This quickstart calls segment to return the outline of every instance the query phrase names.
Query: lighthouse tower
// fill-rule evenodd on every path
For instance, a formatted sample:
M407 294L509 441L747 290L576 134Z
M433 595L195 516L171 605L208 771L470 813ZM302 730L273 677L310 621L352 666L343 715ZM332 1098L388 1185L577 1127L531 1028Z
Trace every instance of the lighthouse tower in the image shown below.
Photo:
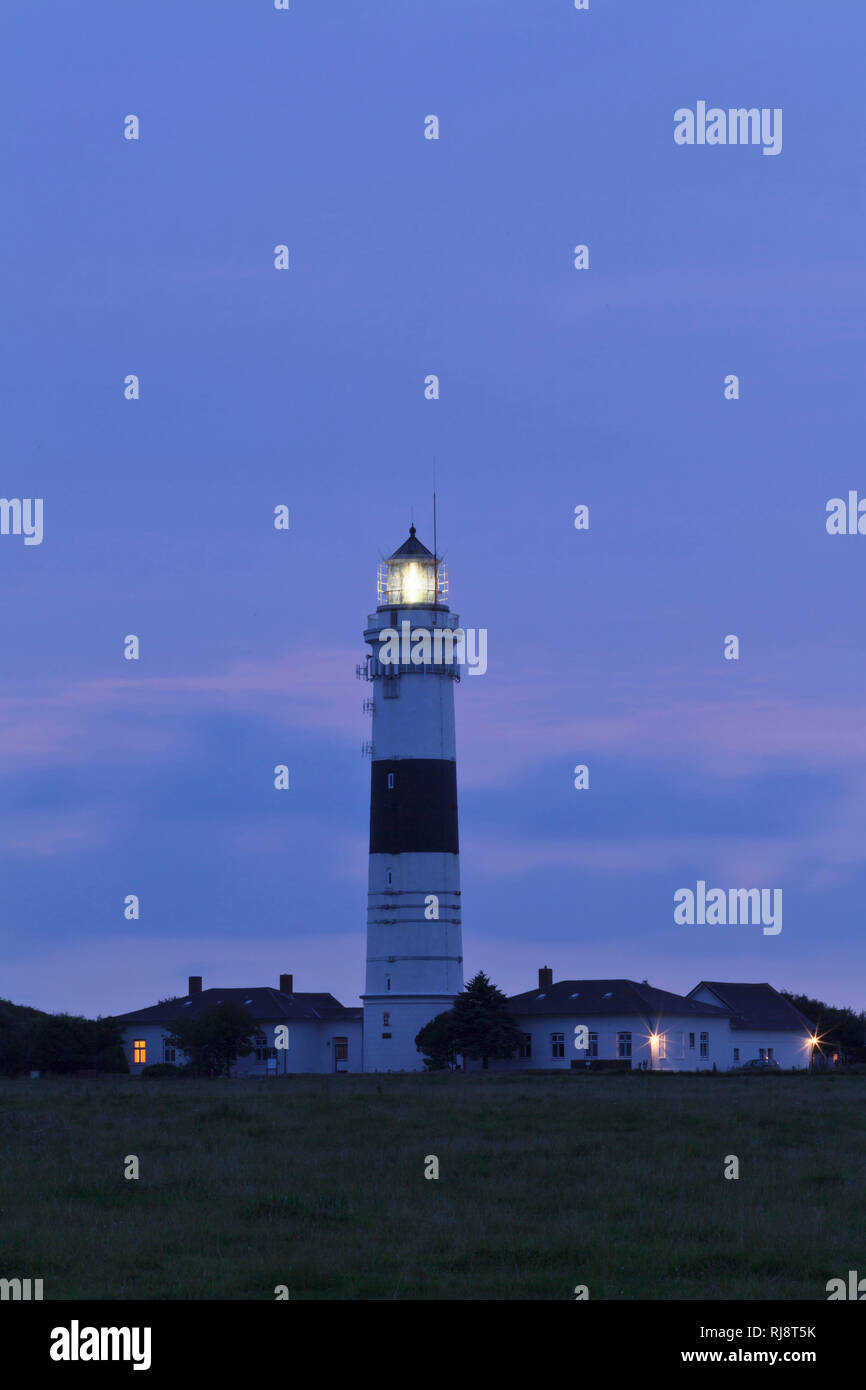
M450 1007L463 986L453 690L459 671L463 635L444 601L448 584L438 559L417 539L413 525L408 540L379 568L378 609L370 615L364 636L371 649L362 672L372 684L372 751L366 983L364 996L364 1071L423 1070L423 1058L413 1042L422 1025Z

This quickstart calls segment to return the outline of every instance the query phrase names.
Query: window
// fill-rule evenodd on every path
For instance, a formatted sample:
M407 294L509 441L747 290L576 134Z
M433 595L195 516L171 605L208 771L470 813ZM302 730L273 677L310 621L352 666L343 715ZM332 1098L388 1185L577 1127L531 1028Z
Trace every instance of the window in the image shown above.
M165 1040L163 1050L164 1054L163 1059L164 1063L169 1063L174 1064L176 1061L176 1049Z
M392 1033L390 1032L382 1032L382 1039L392 1039Z
M391 988L391 977L387 975L386 980L386 988L389 992Z
M391 886L393 881L392 870L388 868L387 873L387 885Z
M693 1050L695 1046L695 1033L690 1031L689 1036L689 1046L690 1050Z
M681 1060L684 1056L684 1034L677 1031L669 1031L658 1035L658 1042L659 1058L669 1060Z
M276 1057L277 1051L275 1047L265 1046L257 1046L256 1051L256 1059L260 1062Z
M531 1034L523 1034L518 1049L518 1056L521 1058L531 1058L532 1054L531 1038Z
M765 1061L773 1059L773 1048L758 1048L758 1055L760 1059Z
M628 1032L621 1032L617 1034L617 1054L618 1058L631 1058L632 1054L632 1035L630 1031Z
M133 1044L134 1054L134 1064L146 1064L146 1045L145 1040L134 1040Z
M388 1028L390 1027L390 1012L386 1011L383 1015L383 1027Z
M767 1060L773 1060L774 1053L774 1049L770 1046L767 1050Z
M387 774L387 787L389 790L394 789L395 781L395 776L392 772Z
M740 1051L738 1047L733 1048L733 1060L735 1063L740 1061Z
M564 1057L565 1053L564 1044L564 1033L551 1033L551 1057L558 1058Z
M589 1042L586 1056L592 1058L598 1058L598 1036L597 1032L589 1032Z
M708 1058L709 1052L709 1045L708 1032L701 1032L700 1037L700 1056L703 1058Z

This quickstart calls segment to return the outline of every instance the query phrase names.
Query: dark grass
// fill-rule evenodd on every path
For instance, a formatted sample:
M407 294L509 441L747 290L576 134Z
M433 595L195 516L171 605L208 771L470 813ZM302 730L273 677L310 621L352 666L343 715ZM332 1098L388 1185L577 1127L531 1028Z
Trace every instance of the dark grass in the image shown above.
M293 1299L571 1299L575 1284L587 1284L591 1299L826 1299L826 1280L866 1266L863 1159L866 1142L866 1076L615 1076L559 1074L474 1075L302 1077L283 1081L186 1082L119 1078L0 1081L0 1277L43 1278L45 1299L273 1299L275 1285L287 1285ZM140 1180L123 1179L124 1157L140 1157ZM434 1153L440 1161L439 1181L424 1179L424 1159ZM727 1154L740 1158L739 1180L722 1177Z

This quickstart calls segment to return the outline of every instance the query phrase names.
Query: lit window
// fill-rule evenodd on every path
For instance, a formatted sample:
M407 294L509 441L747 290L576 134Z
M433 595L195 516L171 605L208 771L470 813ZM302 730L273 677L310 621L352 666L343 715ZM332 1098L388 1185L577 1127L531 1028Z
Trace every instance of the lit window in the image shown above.
M133 1042L134 1054L134 1064L142 1064L146 1063L146 1045L145 1040L136 1040Z
M628 1032L621 1032L617 1034L617 1052L618 1058L631 1058L632 1054L632 1035L630 1031Z
M551 1033L551 1055L553 1058L564 1057L565 1053L564 1044L564 1033Z

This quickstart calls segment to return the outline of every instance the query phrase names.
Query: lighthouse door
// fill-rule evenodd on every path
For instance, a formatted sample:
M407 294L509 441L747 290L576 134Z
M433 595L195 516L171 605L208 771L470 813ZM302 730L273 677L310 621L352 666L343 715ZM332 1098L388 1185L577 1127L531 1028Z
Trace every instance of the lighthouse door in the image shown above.
M348 1040L345 1038L334 1038L334 1066L335 1072L346 1072L348 1059Z

